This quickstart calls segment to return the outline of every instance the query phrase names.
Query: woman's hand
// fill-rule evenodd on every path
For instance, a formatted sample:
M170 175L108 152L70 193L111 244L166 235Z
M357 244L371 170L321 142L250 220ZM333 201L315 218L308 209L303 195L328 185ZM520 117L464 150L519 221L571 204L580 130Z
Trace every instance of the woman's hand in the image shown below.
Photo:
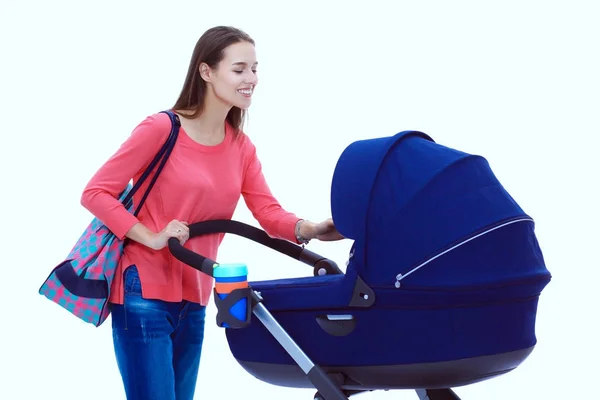
M299 231L300 235L304 238L308 240L315 239L322 241L335 241L340 240L344 238L337 230L333 222L332 217L319 223L315 223L308 221L303 221L300 226Z
M160 250L167 246L168 240L172 237L178 239L182 247L189 238L189 230L188 223L184 221L173 220L159 232L154 234L152 238L150 243L150 247L155 250Z
M333 222L332 217L317 224L315 228L315 235L316 239L323 241L335 241L340 240L344 238L337 230Z

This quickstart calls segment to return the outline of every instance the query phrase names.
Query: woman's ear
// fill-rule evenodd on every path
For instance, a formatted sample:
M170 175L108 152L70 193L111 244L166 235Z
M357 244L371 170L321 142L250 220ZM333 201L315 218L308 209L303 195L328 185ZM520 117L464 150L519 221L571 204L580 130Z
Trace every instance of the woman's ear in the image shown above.
M211 70L209 66L205 63L200 63L198 70L202 79L207 82L210 82L211 76Z

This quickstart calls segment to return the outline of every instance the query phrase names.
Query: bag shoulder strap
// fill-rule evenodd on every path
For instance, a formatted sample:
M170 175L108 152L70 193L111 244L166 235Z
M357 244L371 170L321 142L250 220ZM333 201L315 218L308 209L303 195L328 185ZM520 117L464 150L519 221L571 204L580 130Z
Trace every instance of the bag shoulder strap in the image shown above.
M123 200L123 203L127 209L132 205L134 195L143 183L148 177L157 164L159 164L157 169L144 195L135 210L134 215L137 216L164 166L170 155L177 140L181 124L178 116L172 110L166 110L159 113L166 113L171 118L171 130L167 139L159 151L131 190Z

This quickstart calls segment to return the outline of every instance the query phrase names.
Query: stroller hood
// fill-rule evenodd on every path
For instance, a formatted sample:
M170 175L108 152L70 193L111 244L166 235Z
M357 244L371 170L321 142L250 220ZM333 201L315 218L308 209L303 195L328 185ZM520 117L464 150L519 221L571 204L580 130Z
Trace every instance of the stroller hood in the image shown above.
M485 158L460 151L435 143L431 137L419 131L404 131L390 137L362 140L350 144L340 156L333 175L331 194L332 217L340 233L354 241L353 252L348 268L354 270L367 284L399 287L399 283L420 287L441 286L461 286L519 279L548 274L533 229L533 222L497 180ZM445 251L483 233L487 234L452 254L442 255ZM422 270L412 273L420 265L437 256L440 258Z

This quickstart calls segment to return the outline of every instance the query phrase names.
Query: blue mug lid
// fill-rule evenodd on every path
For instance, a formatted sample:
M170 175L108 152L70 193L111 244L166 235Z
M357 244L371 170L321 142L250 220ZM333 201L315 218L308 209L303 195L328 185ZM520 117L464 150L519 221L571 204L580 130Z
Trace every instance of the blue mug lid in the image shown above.
M213 277L218 278L226 278L231 277L246 276L248 273L248 267L244 264L238 264L233 263L229 264L217 264L213 269Z

